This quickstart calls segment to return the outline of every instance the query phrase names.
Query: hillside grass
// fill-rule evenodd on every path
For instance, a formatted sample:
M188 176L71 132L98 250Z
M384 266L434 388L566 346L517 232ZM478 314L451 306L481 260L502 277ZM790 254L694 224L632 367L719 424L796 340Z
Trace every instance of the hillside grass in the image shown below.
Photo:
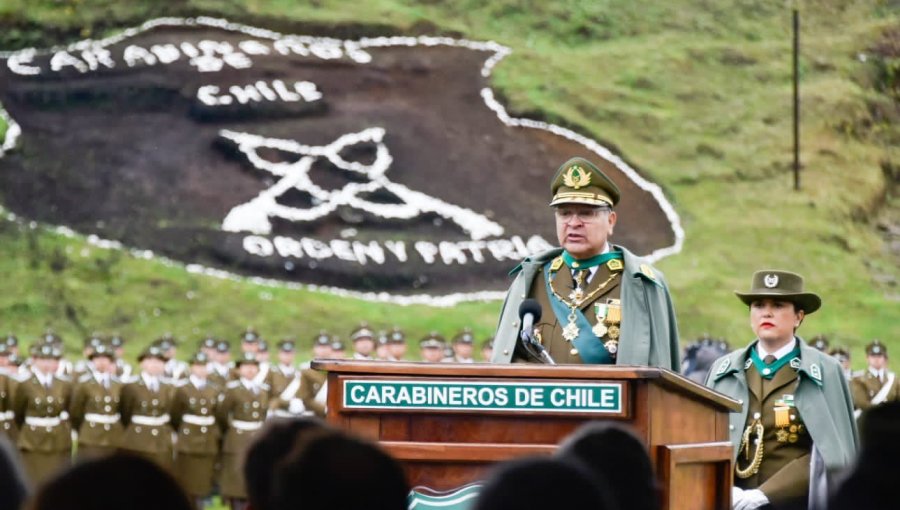
M777 266L806 275L808 288L821 294L826 305L799 330L806 338L821 332L854 349L854 366L864 364L861 346L878 336L893 350L900 348L900 272L871 221L883 202L898 207L889 197L893 185L883 168L900 164L898 126L873 114L893 103L878 90L872 59L861 58L886 29L900 25L897 0L844 2L832 0L802 2L802 191L792 190L790 12L783 1L651 2L602 1L530 2L511 0L449 2L381 0L367 2L248 0L172 2L167 12L205 12L239 21L273 19L272 23L371 24L374 31L394 30L399 33L441 33L504 43L514 52L496 68L493 81L512 114L544 117L610 143L647 177L661 185L679 213L687 235L683 252L659 262L671 285L684 340L707 332L738 345L750 340L746 309L731 293L747 287L753 270ZM365 318L379 327L401 324L414 339L432 329L448 335L468 324L482 338L492 331L500 303L468 303L449 309L394 306L192 275L179 268L91 247L80 238L69 238L22 224L3 223L0 229L0 283L0 329L12 329L29 340L50 325L69 339L72 352L80 347L79 339L90 330L120 331L133 339L131 352L165 330L192 341L209 331L235 341L238 331L250 323L271 337L296 336L307 342L321 327L345 336L355 323ZM0 20L20 25L17 39L2 35L6 44L20 47L40 34L46 38L89 36L159 15L163 2L133 4L101 0L59 1L1 0Z

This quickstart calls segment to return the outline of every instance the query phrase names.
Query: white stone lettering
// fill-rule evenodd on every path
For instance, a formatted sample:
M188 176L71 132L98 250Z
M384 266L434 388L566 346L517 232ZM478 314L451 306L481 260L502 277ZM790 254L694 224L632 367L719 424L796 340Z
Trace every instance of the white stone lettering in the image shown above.
M181 54L178 49L174 44L160 44L151 46L150 50L158 59L161 64L170 64L176 61L180 58Z
M248 55L270 55L270 50L268 46L258 41L254 40L247 40L241 41L238 45L239 49L244 53Z
M50 62L51 69L55 72L58 72L66 67L73 67L81 73L86 73L89 69L87 64L86 64L80 59L72 55L66 51L61 51L54 54Z
M435 257L438 253L438 249L435 244L430 242L424 241L417 241L414 245L416 250L427 264L433 264L437 258Z
M385 261L385 255L384 251L378 243L374 241L367 243L357 241L353 241L352 245L354 253L358 261L361 265L365 265L367 260L371 260L381 266Z
M123 57L129 67L133 67L140 62L144 63L145 65L152 66L157 63L157 59L151 52L144 48L136 45L130 45L124 49Z
M386 249L390 252L396 257L399 262L406 262L408 259L405 242L401 241L397 241L387 240L385 244Z
M457 244L450 242L443 241L439 243L439 250L442 261L446 264L449 265L453 263L464 264L467 262L467 258L464 252Z
M243 241L243 248L249 253L263 257L271 256L274 252L274 248L271 242L267 238L259 236L246 236Z
M33 61L35 51L31 49L14 54L7 59L7 66L10 70L10 71L18 75L27 76L31 76L40 74L42 68L30 65Z

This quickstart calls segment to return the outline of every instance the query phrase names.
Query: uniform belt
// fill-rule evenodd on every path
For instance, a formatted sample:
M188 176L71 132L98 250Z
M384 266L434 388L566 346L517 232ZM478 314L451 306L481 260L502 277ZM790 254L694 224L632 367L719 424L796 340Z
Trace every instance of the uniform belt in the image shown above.
M114 424L120 422L120 414L111 414L89 413L85 413L85 420L89 422L95 423L106 424Z
M168 424L170 420L170 416L167 414L159 416L155 416L137 415L132 416L131 421L132 422L138 425L153 426L160 426Z
M261 421L253 421L231 420L230 425L234 428L238 430L247 431L254 431L260 429L264 423Z
M13 411L6 411L4 412L0 412L0 421L6 421L14 419L15 415Z
M189 414L182 415L182 421L189 424L201 426L211 426L215 424L215 416L205 416Z
M310 411L304 411L299 414L295 414L283 409L276 409L271 411L270 417L285 418L295 418L299 416L309 416L315 414Z
M35 427L55 427L60 425L67 417L60 416L56 417L43 417L25 416L25 424Z

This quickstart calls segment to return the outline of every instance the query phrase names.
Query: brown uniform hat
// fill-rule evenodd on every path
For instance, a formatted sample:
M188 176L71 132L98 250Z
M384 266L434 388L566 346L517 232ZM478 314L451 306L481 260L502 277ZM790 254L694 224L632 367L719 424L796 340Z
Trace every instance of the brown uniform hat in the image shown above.
M557 171L551 183L551 190L552 198L550 206L554 206L569 203L611 207L617 204L620 198L620 191L616 184L596 166L584 158L574 157L564 163Z
M755 301L762 299L771 299L792 302L798 308L803 310L807 314L812 314L821 307L821 299L817 294L804 291L804 282L803 277L795 273L779 270L761 270L754 272L752 279L751 288L746 294L735 290L735 295L749 306Z
M866 354L870 356L875 355L882 355L887 357L887 351L886 347L883 343L876 339L867 345L865 349Z

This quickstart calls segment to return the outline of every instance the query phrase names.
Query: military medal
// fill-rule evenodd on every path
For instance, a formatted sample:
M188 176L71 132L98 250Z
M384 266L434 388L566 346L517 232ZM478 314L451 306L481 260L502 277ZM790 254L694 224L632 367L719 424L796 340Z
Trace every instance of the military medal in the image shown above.
M776 438L778 442L783 443L787 442L789 438L789 433L783 429L781 429L776 432Z
M563 336L567 341L571 342L578 337L579 333L579 329L575 321L576 316L573 312L569 314L568 318L570 322L563 328Z

